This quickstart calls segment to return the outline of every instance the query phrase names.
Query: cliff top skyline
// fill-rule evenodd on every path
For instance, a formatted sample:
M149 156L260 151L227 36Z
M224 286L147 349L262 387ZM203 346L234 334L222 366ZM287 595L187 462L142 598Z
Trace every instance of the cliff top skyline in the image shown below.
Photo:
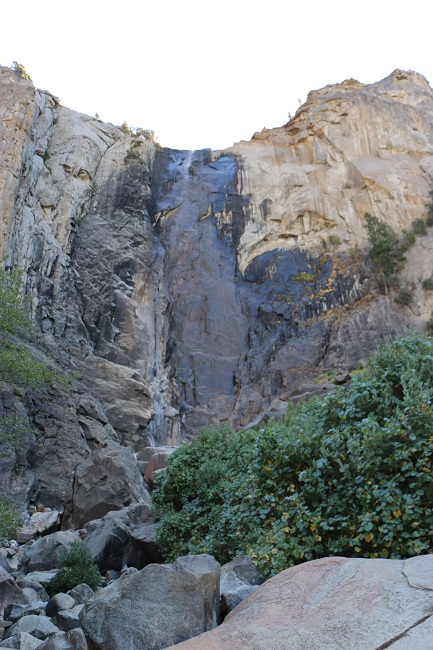
M23 0L20 6L19 32L12 26L17 24L17 10L10 5L2 9L4 27L0 49L0 64L9 65L15 60L25 66L35 85L59 96L63 105L90 115L98 114L103 121L152 129L163 146L182 149L225 148L242 139L250 139L255 131L284 124L305 100L309 91L353 77L363 83L373 83L385 77L396 68L414 70L433 80L433 69L428 50L430 24L424 2L413 0L410 12L399 10L399 3L366 1L361 8L352 9L340 0L324 4L314 0L307 5L290 7L279 0L270 0L261 7L242 0L224 1L205 7L196 0L186 0L182 3L167 0L138 7L130 0L126 0L115 14L100 0L90 3L78 0L67 13L51 0L46 0L36 5L29 0Z

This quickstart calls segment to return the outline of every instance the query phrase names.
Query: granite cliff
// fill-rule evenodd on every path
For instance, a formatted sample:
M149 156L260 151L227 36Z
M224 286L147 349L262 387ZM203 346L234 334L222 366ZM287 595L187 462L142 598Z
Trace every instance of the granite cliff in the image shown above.
M432 273L433 229L411 246L401 280L415 296L410 308L396 305L393 294L379 292L369 260L364 214L370 212L400 232L418 218L425 218L433 181L433 92L421 74L397 70L380 82L366 86L351 80L313 92L287 125L255 134L250 142L241 142L224 151L178 151L159 147L151 140L63 107L51 93L39 90L7 68L0 68L0 254L6 266L20 269L42 347L51 358L81 378L72 393L54 385L47 396L18 396L5 385L0 395L0 412L26 412L36 431L3 466L1 489L19 501L39 499L51 506L62 506L67 480L74 467L100 443L112 439L136 452L146 446L174 446L207 424L225 421L236 428L248 425L264 412L282 408L288 399L304 390L302 385L328 372L351 371L384 340L400 336L411 326L423 330L432 311L433 297L421 285Z

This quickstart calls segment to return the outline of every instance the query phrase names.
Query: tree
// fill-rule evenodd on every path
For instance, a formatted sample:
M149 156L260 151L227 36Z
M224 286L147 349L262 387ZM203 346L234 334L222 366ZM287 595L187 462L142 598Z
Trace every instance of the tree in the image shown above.
M18 78L26 80L31 80L31 79L24 66L16 61L13 61L12 68Z
M372 262L373 270L380 286L385 289L392 286L398 286L399 282L397 275L404 265L405 259L403 253L405 248L400 245L398 236L389 225L366 212L364 226L367 231L368 240L372 247L370 251L369 256Z

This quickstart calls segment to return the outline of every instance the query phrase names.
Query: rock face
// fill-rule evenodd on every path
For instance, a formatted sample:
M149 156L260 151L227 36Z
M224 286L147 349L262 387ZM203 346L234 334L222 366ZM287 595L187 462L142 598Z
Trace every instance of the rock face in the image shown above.
M125 574L118 580L101 591L85 606L80 615L81 624L86 634L98 648L105 650L116 650L120 648L158 650L216 627L218 619L220 565L211 556L200 555L180 558L172 565L149 565L140 571L130 574Z
M430 647L433 616L433 557L421 556L406 561L328 558L306 563L284 571L263 585L227 616L223 624L215 630L175 646L179 650L276 650L288 648L295 650L366 650L384 648L411 650Z
M22 400L6 387L0 394L0 409L21 413L35 427L17 454L2 462L1 491L22 503L37 499L49 506L62 508L67 482L77 464L88 458L97 445L114 442L137 452L149 446L173 447L205 425L226 421L234 427L244 427L271 410L274 402L285 403L306 383L328 370L338 374L352 369L385 339L402 335L411 325L423 330L433 308L433 297L422 288L422 280L432 274L433 231L417 239L401 277L415 297L411 308L395 305L392 295L379 294L368 260L363 216L368 211L400 231L425 214L433 181L433 92L419 73L397 71L378 83L366 86L352 80L313 92L288 125L255 134L253 139L221 152L160 149L151 141L63 107L51 93L38 90L6 68L0 68L0 257L23 272L24 286L45 354L81 378L70 392L55 384L43 395L28 395Z

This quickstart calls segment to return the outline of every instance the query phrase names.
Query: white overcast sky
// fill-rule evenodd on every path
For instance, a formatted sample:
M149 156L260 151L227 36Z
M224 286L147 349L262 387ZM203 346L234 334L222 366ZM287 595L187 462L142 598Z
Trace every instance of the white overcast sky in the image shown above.
M0 9L0 65L10 65L14 59L25 66L36 86L56 94L65 106L90 115L99 114L104 121L152 129L163 146L187 149L224 148L242 139L250 139L255 131L284 124L311 90L352 77L364 83L372 83L388 75L396 68L417 70L433 84L433 57L432 53L433 7L431 0L364 0L355 2L335 0L200 0L119 0L115 2L95 0L21 0L17 3L4 0Z

